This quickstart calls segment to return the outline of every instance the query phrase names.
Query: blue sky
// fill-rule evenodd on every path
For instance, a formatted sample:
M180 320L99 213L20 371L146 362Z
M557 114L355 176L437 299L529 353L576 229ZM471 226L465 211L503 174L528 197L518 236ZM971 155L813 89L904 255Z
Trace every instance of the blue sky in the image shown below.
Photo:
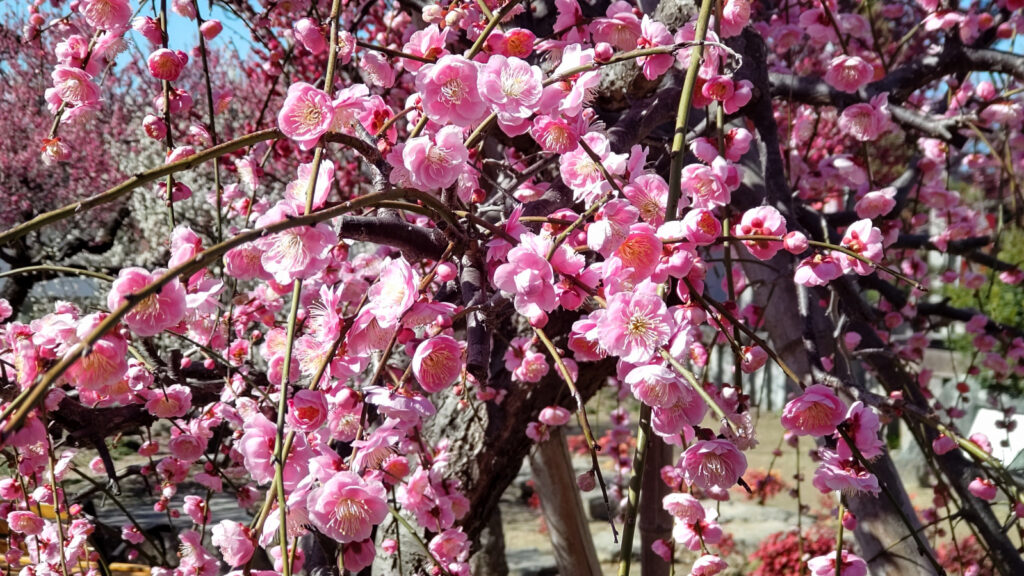
M240 51L247 50L251 43L251 35L247 27L237 18L216 4L211 11L207 2L200 2L200 12L204 20L219 19L224 28L220 35L214 40L214 44L226 45L233 45ZM188 51L198 43L198 33L195 21L184 18L169 10L168 12L170 48ZM147 13L144 8L143 13Z

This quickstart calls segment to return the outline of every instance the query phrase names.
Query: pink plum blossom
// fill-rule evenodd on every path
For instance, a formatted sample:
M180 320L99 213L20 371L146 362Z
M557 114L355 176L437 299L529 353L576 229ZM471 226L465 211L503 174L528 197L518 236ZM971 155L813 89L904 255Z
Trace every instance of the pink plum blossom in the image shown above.
M85 0L78 4L78 11L84 16L87 23L94 28L110 31L125 29L132 14L132 9L128 0Z
M343 562L347 571L351 571L357 573L372 565L376 555L376 549L372 537L368 539L356 542L351 542L343 546Z
M877 478L855 459L841 459L836 452L827 448L823 448L818 451L821 461L815 471L812 483L819 491L826 494L833 491L840 491L848 493L857 492L867 492L878 495L880 489Z
M837 260L831 254L817 253L800 262L795 272L794 279L797 283L806 286L821 286L843 275L843 271Z
M384 487L378 482L367 482L352 472L337 472L325 484L309 493L307 504L310 519L315 527L325 535L341 543L360 542L370 537L374 526L381 523L387 516L389 512L385 497L386 493Z
M867 576L868 572L867 564L864 560L852 553L844 549L841 553L841 565L837 571L836 564L837 554L834 552L830 552L824 555L812 558L807 561L807 566L812 576L836 576L840 574L851 576Z
M737 236L775 236L780 237L786 235L786 222L778 210L770 206L763 206L746 211L743 215L739 224L735 225L734 232ZM748 240L743 243L753 256L762 260L768 260L774 257L782 246L781 242L769 240Z
M413 32L408 41L403 48L403 52L421 57L430 60L435 60L450 53L445 47L451 28L446 28L442 31L435 23L424 28ZM424 66L424 62L408 59L404 61L405 69L415 72L420 70Z
M725 570L728 566L727 562L717 555L708 554L704 554L695 561L688 576L714 576Z
M883 254L882 235L878 228L873 226L870 219L862 219L850 225L847 229L842 240L841 245L871 262L880 262ZM861 275L866 275L872 273L874 268L868 263L841 252L835 252L835 256L844 272L853 271Z
M748 103L752 96L752 83L748 80L743 80L737 86L730 77L722 76L715 76L706 82L701 89L702 95L709 100L720 102L726 114L733 114Z
M858 401L851 406L845 418L847 435L851 437L859 453L865 458L870 460L882 454L884 450L884 443L879 439L880 421L878 416L873 409ZM839 436L837 440L837 452L840 457L846 459L851 458L855 455L843 437Z
M784 408L781 419L784 428L798 435L824 436L834 434L836 426L844 420L846 411L846 406L829 387L820 384L816 384L806 388L800 396L788 402Z
M858 56L839 55L831 60L824 79L829 85L838 90L849 93L855 92L870 81L874 74L874 68L867 62Z
M444 566L446 571L454 576L469 576L469 566L466 562L469 556L470 544L468 537L461 529L447 529L434 537L430 542L428 548L433 557Z
M191 389L178 383L162 389L156 390L148 390L143 394L147 397L146 406L147 411L160 418L179 418L188 413L192 406L192 396Z
M598 164L581 145L572 151L564 154L559 159L560 174L563 181L573 190L575 199L584 201L588 207L594 203L600 195L612 188L606 181ZM600 132L588 132L582 138L598 158L610 175L621 175L625 170L626 155L612 152L607 136Z
M876 191L871 191L864 195L855 205L855 210L858 216L863 219L873 219L887 214L892 211L896 204L895 197L897 193L896 188L890 186Z
M359 66L363 73L363 77L368 85L385 89L391 88L395 83L397 76L397 71L387 56L375 51L366 51L361 54L359 61Z
M487 111L487 102L480 97L478 86L478 65L460 56L450 54L441 57L436 63L425 65L416 76L416 89L422 93L424 113L432 120L440 124L453 124L459 127L473 127L483 118Z
M313 226L302 226L290 228L281 232L261 237L254 242L255 246L262 251L261 262L264 270L274 278L278 283L287 284L298 278L307 278L321 271L327 264L331 248L338 242L337 235L327 223L319 223ZM263 227L294 215L294 210L289 206L280 204L258 220L256 226Z
M184 289L176 278L166 283L156 292L136 302L134 296L154 282L162 275L160 269L151 273L141 268L123 268L113 283L107 298L108 309L115 311L130 300L134 305L124 317L124 322L137 334L144 337L153 336L175 326L184 318L186 311L186 295Z
M745 456L740 452L732 442L723 439L719 440L697 441L682 454L678 465L683 471L684 479L688 485L694 485L705 490L716 488L722 490L726 490L733 486L746 470L747 464Z
M238 448L242 455L245 467L255 482L262 484L271 481L275 476L274 457L277 430L275 424L260 413L246 420L243 426L243 433ZM309 460L312 454L304 435L296 435L292 448L287 457L283 471L285 488L291 492L308 474Z
M591 91L596 88L600 80L599 72L593 70L574 75L546 87L542 98L541 107L546 113L555 112L550 108L555 108L567 117L579 116L584 106L591 98ZM561 62L552 73L552 77L560 78L572 71L589 65L594 62L594 50L590 48L585 49L579 44L571 44L563 49Z
M329 409L326 396L323 391L304 389L298 391L289 399L287 404L286 421L291 428L305 432L315 431L327 421Z
M168 447L173 456L183 461L192 462L196 461L200 459L206 447L206 443L195 436L188 434L179 434L169 441Z
M744 346L742 349L743 355L741 363L741 369L743 373L751 373L756 371L765 365L769 357L769 353L763 349L759 344L755 346Z
M8 513L6 520L10 529L16 532L27 535L37 535L41 533L45 525L45 521L35 513L28 511L12 511Z
M422 136L409 139L402 153L403 164L411 178L413 186L424 191L434 191L452 186L463 172L469 155L462 138L462 131L454 126L445 126L434 137Z
M92 80L92 76L83 70L58 64L50 75L53 82L53 94L61 101L71 106L87 106L94 105L99 99L99 88ZM48 98L51 92L47 90Z
M641 33L636 42L636 48L645 49L663 46L669 46L674 43L672 35L664 24L652 19L645 14L641 22ZM637 62L647 80L653 80L659 77L672 67L676 58L670 53L638 57Z
M607 311L600 318L597 328L600 341L609 354L619 356L623 361L636 364L648 361L654 356L658 348L668 343L672 330L673 323L663 300L654 294L643 292L619 292L608 299Z
M291 206L294 213L304 213L312 172L312 163L305 163L298 166L296 179L288 183L285 192L285 199ZM331 160L326 159L321 162L315 188L313 192L311 209L316 210L322 207L327 200L335 177L335 165Z
M187 63L188 59L184 52L178 51L173 51L166 48L160 48L150 54L147 60L147 65L151 75L155 78L161 80L176 81Z
M521 119L530 118L541 96L543 75L539 67L530 65L521 59L513 57L507 58L501 55L492 55L481 70L479 81L480 96L500 115Z
M595 221L587 226L587 244L590 249L595 251L607 258L624 242L629 232L629 228L637 219L640 212L627 201L620 199L615 199L606 203L595 216Z
M668 185L662 177L655 174L644 174L637 177L623 188L623 195L638 209L640 218L656 227L664 223L666 206L668 194Z
M750 20L751 12L751 0L726 0L722 9L722 16L720 25L722 38L727 38L739 35Z
M572 413L568 410L560 406L548 406L541 410L537 420L547 426L562 426L568 423L571 417Z
M958 446L954 439L946 435L939 435L932 443L932 448L936 455L943 455L955 450Z
M845 133L857 140L865 142L877 140L890 126L890 115L887 100L887 94L881 94L872 98L871 103L861 103L852 105L844 109L838 121L839 128Z
M332 126L334 110L330 96L325 92L303 82L297 82L289 87L285 101L278 115L278 125L284 135L294 140L303 150L308 150L314 147L318 141Z
M537 115L529 132L543 150L558 154L564 154L576 150L579 146L579 138L586 131L586 126L578 119L567 119L562 116Z
M977 477L969 483L968 489L974 497L987 501L993 501L996 497L998 493L998 488L992 481L986 478Z
M268 280L273 277L264 269L262 262L262 251L253 244L245 244L227 252L223 258L225 270L230 277L240 280L248 280L255 279Z
M700 164L691 164L683 168L681 188L683 193L690 199L689 206L710 210L717 206L722 206L730 202L730 191L726 183L728 175L724 159L716 159L712 166L708 166Z
M236 568L247 563L255 551L255 547L249 533L249 529L239 522L225 519L213 526L212 531L211 543L220 550L225 562L229 565Z
M591 26L591 31L594 43L605 42L620 50L631 50L637 47L637 42L642 33L641 23L631 4L622 0L619 0L610 4L606 12L606 16L593 19Z
M615 250L612 259L621 262L622 267L632 269L627 278L635 282L639 282L650 277L658 266L663 247L662 243L653 227L646 223L637 223L630 226L628 234Z
M557 304L554 286L554 273L550 263L547 259L547 254L553 244L549 238L528 234L524 234L520 239L520 245L510 251L508 255L508 262L499 266L494 273L494 285L501 290L514 296L514 304L517 311L528 317L534 317L540 312L552 312Z
M440 335L423 341L417 348L412 360L413 373L423 389L429 393L436 393L452 385L458 378L462 370L462 349L457 341L450 336Z
M323 52L327 49L327 44L322 31L318 23L313 18L303 18L298 20L294 23L292 28L297 41L313 54L319 54Z
M663 508L678 521L691 523L705 519L707 511L697 498L688 493L682 492L674 492L667 495L663 498L662 503Z
M668 407L676 403L682 396L683 383L675 373L662 365L652 364L635 367L629 372L623 381L630 389L635 397L642 402L652 407Z
M713 214L710 210L699 208L687 211L683 217L679 231L686 240L698 246L708 245L717 241L722 232L722 224Z
M219 20L209 20L200 25L200 31L205 41L209 42L216 38L220 34L223 29L223 26Z

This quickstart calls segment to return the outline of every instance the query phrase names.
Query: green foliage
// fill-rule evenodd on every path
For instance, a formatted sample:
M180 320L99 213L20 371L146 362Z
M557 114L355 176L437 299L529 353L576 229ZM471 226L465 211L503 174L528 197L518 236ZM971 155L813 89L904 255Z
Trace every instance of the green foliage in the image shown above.
M957 284L943 285L943 292L953 306L978 309L996 322L1024 330L1024 286L1004 284L994 277L995 273L990 271L990 277L980 289L974 291ZM997 258L1015 264L1024 263L1024 229L1015 227L1004 229L999 239L1000 247Z
M960 308L975 309L983 313L996 322L1024 331L1024 285L1011 285L999 281L996 272L987 269L988 280L976 291L959 284L943 284L940 294L949 299L951 305ZM1018 265L1024 263L1024 229L1013 226L1002 230L999 239L998 259ZM998 381L987 370L978 376L978 381L984 388L992 388L1016 396L1024 396L1024 381L1016 377ZM970 334L959 333L951 336L949 344L952 348L971 357L976 353Z

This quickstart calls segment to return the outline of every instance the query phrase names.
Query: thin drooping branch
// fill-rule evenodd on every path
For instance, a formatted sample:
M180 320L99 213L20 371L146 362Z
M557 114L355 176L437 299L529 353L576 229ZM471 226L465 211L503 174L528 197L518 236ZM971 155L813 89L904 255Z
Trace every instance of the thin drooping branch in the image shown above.
M436 198L414 190L398 189L387 192L367 195L311 214L286 220L257 229L241 233L221 243L211 247L166 272L146 287L127 298L122 306L113 311L90 333L67 351L61 360L42 375L27 389L7 406L0 418L9 418L4 424L0 441L19 428L30 411L35 408L52 385L77 361L90 353L92 348L99 339L115 328L122 318L147 297L158 292L166 285L178 277L186 277L212 264L230 250L256 240L261 237L304 225L313 225L350 212L374 206L381 201L404 199L414 197L440 214L448 211Z
M988 503L973 495L967 487L973 479L984 475L977 465L964 457L961 451L955 450L943 455L935 454L937 465L954 489L959 499L961 512L972 525L991 552L993 565L1004 576L1024 574L1024 559L1004 532L1000 523L993 513ZM915 408L916 413L931 414L928 402L915 378L909 374L894 356L887 354L869 354L863 359L887 391L901 391L904 395L904 401ZM872 314L869 307L856 292L850 289L848 283L837 283L836 288L839 292L844 313L852 319L848 328L862 336L861 346L870 349L885 348L884 344L870 323ZM917 440L923 446L929 446L940 435L936 429L925 426L923 430L923 437Z
M809 296L799 291L793 281L795 265L792 255L780 253L762 267L744 263L744 270L751 282L762 284L761 299L771 292L772 306L759 302L765 309L764 323L778 352L796 374L800 382L813 383L821 373L820 358L829 355L835 345L835 327L822 309L808 305ZM872 559L869 569L892 573L934 574L930 563L918 558L920 554L932 555L931 550L921 550L909 539L900 541L899 536L917 531L920 527L906 491L895 474L887 451L876 462L880 484L885 485L896 506L885 505L870 495L850 495L848 504L860 521L856 530L858 540ZM778 132L769 96L765 95L750 105L749 112L761 143L742 160L750 167L744 171L745 189L740 204L755 206L765 201L780 211L792 229L800 229L794 201L787 183L777 138ZM752 74L767 83L767 71L763 41L754 34L743 34L745 61L758 65ZM896 541L896 545L887 548L882 544Z
M138 174L104 192L37 216L0 234L0 247L5 245L32 232L59 221L69 218L96 207L113 202L128 195L138 188L167 176L194 168L214 159L267 140L281 139L283 135L277 128L255 132L207 149L186 158ZM379 150L361 139L342 134L331 134L324 137L329 141L342 143L361 153L373 164L379 159Z

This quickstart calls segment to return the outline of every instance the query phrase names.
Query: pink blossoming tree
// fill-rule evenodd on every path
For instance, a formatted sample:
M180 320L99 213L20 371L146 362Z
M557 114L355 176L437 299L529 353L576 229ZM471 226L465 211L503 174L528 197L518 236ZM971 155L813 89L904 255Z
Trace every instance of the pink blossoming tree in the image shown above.
M834 499L835 549L797 559L794 574L1024 574L1024 484L993 453L992 438L967 435L961 418L972 385L1024 378L1024 325L994 322L984 312L989 292L1024 281L1021 264L999 257L1004 236L1024 223L1024 61L1017 36L1024 27L1024 2L675 0L583 3L576 0L170 2L34 0L25 8L5 8L0 30L0 257L5 263L0 314L0 450L9 466L0 480L0 516L8 528L4 562L28 575L98 573L114 554L146 562L155 574L501 573L499 499L528 456L545 487L541 499L562 573L595 573L594 547L581 516L581 491L600 490L622 551L618 574L630 573L633 541L640 540L642 574L716 574L728 569L731 540L718 505L752 490L747 455L759 449L758 418L779 418L793 450L802 435L816 442L808 487ZM131 516L119 527L101 522L88 495L118 498L121 482L144 481L153 510L191 523L160 543ZM933 506L916 511L882 437L882 426L901 422L935 476ZM924 361L925 348L945 338L968 339L973 347L951 405ZM983 552L953 566L927 528L963 520ZM789 394L781 415L763 416L753 381L767 370L784 374ZM573 413L592 466L577 477L565 447ZM941 295L951 283L976 293L977 309L953 307ZM213 498L232 498L250 521L216 517ZM71 296L32 288L64 276L81 279ZM618 400L606 415L587 402L602 392ZM723 378L710 377L711 357L732 361ZM606 479L598 452L610 452L617 474ZM1014 411L993 391L1009 433ZM93 487L83 496L68 489L79 480ZM121 459L128 439L138 455ZM612 428L599 439L601 416ZM193 483L203 494L178 494Z

